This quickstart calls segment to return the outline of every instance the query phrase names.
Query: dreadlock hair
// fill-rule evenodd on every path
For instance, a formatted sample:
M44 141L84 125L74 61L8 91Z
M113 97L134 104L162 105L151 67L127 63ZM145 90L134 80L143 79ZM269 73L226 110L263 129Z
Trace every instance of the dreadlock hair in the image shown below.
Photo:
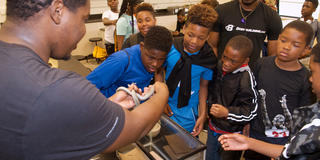
M252 53L253 48L253 44L251 40L245 36L243 35L238 35L233 37L227 42L226 46L228 46L234 49L235 50L239 51L239 52L243 58L249 58Z
M52 0L7 0L6 14L8 18L11 18L21 20L26 20L40 11L47 8L52 2ZM66 7L73 12L74 12L80 7L84 6L90 0L64 0L63 2Z
M310 2L313 4L313 5L315 9L317 8L318 4L318 0L304 0Z
M304 34L305 35L305 39L306 45L309 45L314 35L314 32L311 26L307 23L303 21L298 20L294 20L296 21L293 21L286 25L281 32L281 33L285 31L283 30L289 29L287 28L292 28Z
M144 39L145 48L148 49L154 49L166 52L167 53L170 51L172 44L173 39L172 36L171 32L166 28L162 26L154 26L150 28L150 29L147 33Z
M155 12L153 6L149 3L142 3L138 5L137 6L137 7L135 11L136 15L137 14L142 11L146 11L150 12L153 16L155 19Z
M210 31L213 25L216 21L218 17L218 15L216 11L211 7L207 5L201 4L197 4L192 6L191 7L188 12L186 21L185 26L188 26L190 23L202 26L206 28L209 28Z
M142 0L123 0L120 10L119 17L120 18L127 10L129 6L131 10L132 11L128 14L130 14L132 22L132 35L134 32L134 20L133 15L134 11L134 7L144 1Z

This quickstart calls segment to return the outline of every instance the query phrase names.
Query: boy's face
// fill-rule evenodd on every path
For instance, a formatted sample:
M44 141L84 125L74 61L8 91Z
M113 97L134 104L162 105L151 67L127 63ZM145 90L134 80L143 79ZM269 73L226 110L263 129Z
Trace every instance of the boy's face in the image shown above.
M118 6L118 2L119 4L118 0L108 0L107 2L108 6L112 9L110 10L117 10Z
M183 44L184 46L184 50L190 53L194 53L198 51L202 48L208 37L210 31L208 28L195 24L190 23L184 27L184 40Z
M308 48L306 44L306 37L304 33L300 32L293 28L286 28L279 36L277 43L277 59L283 62L290 62L298 60L298 59L303 53L307 51Z
M141 11L137 13L137 22L138 28L142 35L145 36L150 29L151 27L155 26L156 22L156 20L153 16L149 11Z
M181 15L178 15L177 18L180 23L184 22L185 20L185 16Z
M240 51L236 50L229 46L226 46L226 47L223 54L221 59L222 65L222 71L228 73L230 73L239 68L241 65L246 64L249 62L249 58L241 56L243 55Z
M310 65L311 75L309 79L312 84L312 92L315 93L318 99L320 98L320 63L315 62L313 61L314 59L314 55L312 55L310 59Z
M302 17L304 17L312 15L312 14L315 10L314 6L313 6L312 2L308 1L305 1L302 7L301 11Z
M159 69L162 65L166 59L167 54L168 53L163 51L155 49L148 49L144 47L144 43L142 41L140 44L141 56L142 62L145 68L148 72L153 73Z

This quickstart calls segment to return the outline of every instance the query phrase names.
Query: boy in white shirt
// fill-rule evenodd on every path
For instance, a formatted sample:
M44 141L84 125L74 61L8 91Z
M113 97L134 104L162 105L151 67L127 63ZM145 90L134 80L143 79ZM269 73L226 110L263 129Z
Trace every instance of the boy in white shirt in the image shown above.
M114 36L115 26L117 22L119 14L118 8L118 4L119 4L118 0L108 0L107 3L110 9L109 9L103 13L102 18L103 23L105 26L105 44L108 55L109 55L115 52Z

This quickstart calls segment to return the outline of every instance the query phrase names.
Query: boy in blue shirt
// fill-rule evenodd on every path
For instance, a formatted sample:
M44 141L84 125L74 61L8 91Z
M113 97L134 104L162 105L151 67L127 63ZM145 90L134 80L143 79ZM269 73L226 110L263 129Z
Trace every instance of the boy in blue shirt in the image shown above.
M121 86L127 86L128 84L135 83L138 88L142 88L147 87L154 76L154 73L161 67L164 62L172 44L172 36L169 30L164 27L156 26L151 28L145 37L144 41L139 44L123 50L117 52L111 55L99 66L92 72L86 78L97 87L106 97L110 97L115 93L117 88Z
M184 29L184 37L176 38L170 52L169 53L165 65L166 74L165 79L169 89L170 95L167 107L165 111L170 117L173 120L188 131L194 136L197 136L203 128L203 124L206 118L206 104L208 80L211 80L212 76L212 72L217 60L210 46L206 42L212 26L217 18L217 13L210 7L202 4L192 5L188 13L188 14Z

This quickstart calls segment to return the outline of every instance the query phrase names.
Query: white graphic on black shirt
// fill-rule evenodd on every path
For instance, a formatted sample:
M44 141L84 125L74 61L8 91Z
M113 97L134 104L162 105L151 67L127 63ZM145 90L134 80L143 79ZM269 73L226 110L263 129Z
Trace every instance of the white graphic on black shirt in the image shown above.
M228 31L233 31L234 25L230 24L226 26L225 25L225 29Z
M287 106L287 104L286 95L283 95L280 101L283 114L277 114L273 119L271 124L271 122L269 117L268 114L266 103L266 94L265 90L261 89L260 88L259 92L262 98L262 118L265 128L265 134L267 137L280 138L289 136L289 130L292 123L292 117Z
M225 26L226 31L230 32L234 30L236 31L247 32L262 34L265 34L266 32L266 31L258 29L246 28L241 27L237 26L236 28L236 26L232 24L229 24Z

